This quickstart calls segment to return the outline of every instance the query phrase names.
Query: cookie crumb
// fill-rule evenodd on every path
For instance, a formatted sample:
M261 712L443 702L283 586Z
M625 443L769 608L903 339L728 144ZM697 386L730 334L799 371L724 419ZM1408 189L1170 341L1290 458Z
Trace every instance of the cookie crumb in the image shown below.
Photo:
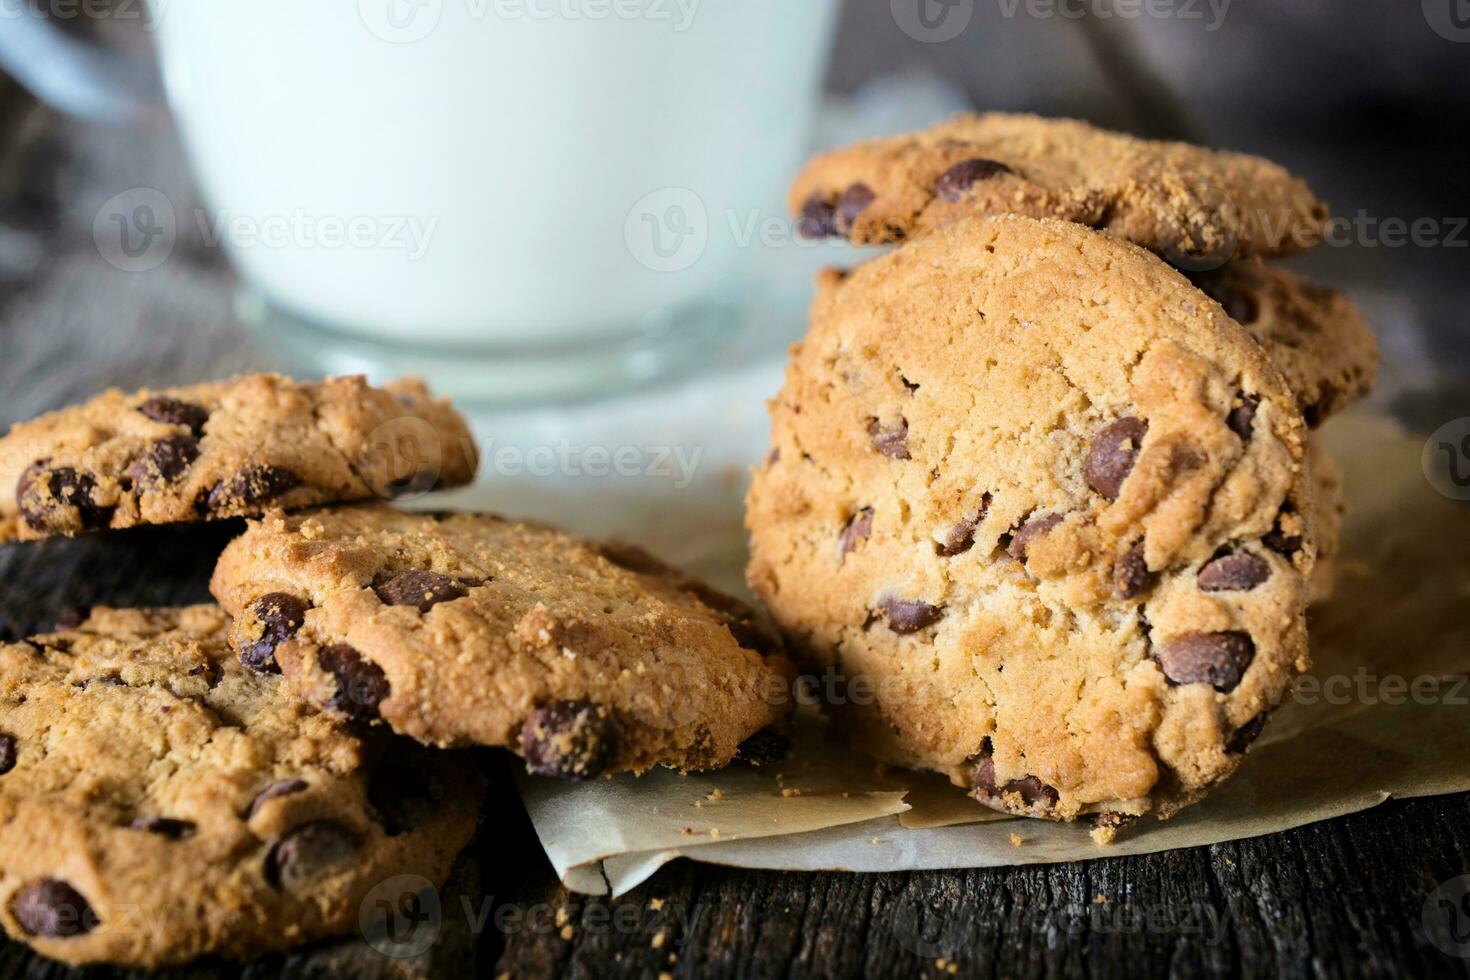
M1089 834L1095 845L1104 846L1109 845L1113 843L1117 835L1117 828L1109 826L1097 826Z
M1107 904L1108 899L1104 894L1098 893L1093 900L1093 904L1100 905Z
M1012 846L1019 847L1024 843L1024 839L1018 834L1013 832L1009 835Z
M560 935L563 940L570 941L574 936L574 931L571 925L565 925L561 930Z
M802 792L798 789L792 788L782 788L781 792L782 798L788 798L800 796Z
M665 943L667 934L663 931L659 931L652 936L651 943L652 948L659 949L663 947Z
M711 801L717 801L723 799L724 797L723 791L717 788L706 795L705 799Z
M656 911L661 910L664 906L665 903L663 899L659 898L652 898L649 903L649 909Z

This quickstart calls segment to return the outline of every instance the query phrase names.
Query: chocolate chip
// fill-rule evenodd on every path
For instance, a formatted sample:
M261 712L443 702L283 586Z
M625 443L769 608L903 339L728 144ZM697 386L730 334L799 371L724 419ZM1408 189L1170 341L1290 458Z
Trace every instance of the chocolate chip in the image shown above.
M145 449L127 468L126 475L138 486L152 486L177 480L200 456L198 440L191 436L174 436L158 440Z
M210 689L214 687L220 679L222 671L220 665L212 661L206 661L193 666L188 672L188 676L203 676Z
M251 819L261 808L268 801L302 792L308 788L308 783L300 779L284 779L271 783L254 798L246 812L245 819Z
M129 825L131 829L142 830L172 840L179 840L192 835L196 829L196 824L190 821L157 816L143 816L137 818Z
M137 410L152 420L171 425L187 426L196 437L202 435L204 426L209 417L209 412L201 406L165 396L156 396L144 401Z
M938 179L935 186L936 193L947 201L958 202L975 183L1001 175L1013 173L1011 168L997 161L981 158L974 158L957 163L945 171Z
M803 203L797 223L797 231L802 237L812 239L838 235L835 220L835 205L820 192L815 192Z
M906 419L900 418L897 426L890 428L883 427L877 418L871 418L868 425L868 433L876 450L882 454L895 459L906 460L911 458L907 443L908 425Z
M339 823L329 820L316 820L302 825L290 831L278 840L267 853L263 870L267 883L276 888L294 886L349 858L357 852L359 844L355 835Z
M606 542L597 546L597 550L606 560L619 567L637 574L650 575L663 575L670 571L669 566L642 548L622 542Z
M891 630L898 635L908 635L919 631L939 621L943 614L942 608L917 600L907 600L888 596L880 599L877 610L885 617Z
M1259 736L1263 730L1268 719L1268 711L1263 710L1260 714L1241 726L1233 732L1226 744L1226 752L1232 754L1239 754L1244 752Z
M1194 633L1180 635L1163 647L1156 650L1155 654L1166 677L1174 684L1208 683L1222 693L1233 690L1254 658L1255 647L1249 633L1235 631L1224 632Z
M756 766L771 764L781 761L788 755L791 747L791 741L789 737L771 728L764 728L740 743L737 749L736 758Z
M240 649L240 661L247 667L258 672L280 672L274 656L278 646L296 634L303 624L308 607L305 602L290 594L277 592L260 596L249 609L261 627L260 638L244 645Z
M1228 591L1248 591L1265 582L1270 577L1271 568L1268 562L1259 556L1244 552L1237 552L1213 559L1202 568L1197 577L1197 584L1200 590L1207 592Z
M1202 290L1223 307L1227 314L1238 323L1244 326L1254 323L1258 319L1260 310L1258 301L1252 292L1235 284L1211 280L1201 286Z
M92 530L106 526L113 510L97 504L94 496L97 486L94 477L69 467L48 468L45 461L32 464L22 475L17 486L17 506L27 525L35 531L70 531L65 508L75 509L77 522L81 529Z
M1104 811L1093 815L1093 823L1095 827L1107 830L1116 830L1124 828L1132 824L1138 820L1138 815L1129 814L1112 811Z
M327 707L360 721L370 721L379 717L378 704L390 694L390 687L383 671L378 665L364 659L356 649L346 644L335 644L321 649L317 655L318 665L334 676L338 690L326 703Z
M1098 430L1093 438L1085 464L1086 479L1089 486L1109 501L1116 500L1122 485L1134 466L1147 428L1147 423L1137 418L1129 416L1120 418Z
M87 900L66 882L53 878L43 878L31 882L21 887L11 900L10 911L24 932L30 936L49 938L67 938L87 933L99 926L99 920Z
M587 700L575 699L557 699L548 702L533 712L522 727L520 744L529 772L566 779L581 780L594 778L602 774L615 759L617 748L617 732L611 717L604 708Z
M387 757L379 764L373 773L369 787L368 798L387 836L393 837L426 824L445 797L443 787L426 773L393 757Z
M1239 396L1241 404L1230 411L1227 417L1227 426L1244 441L1249 441L1253 432L1253 425L1260 399L1256 396L1243 394Z
M1284 529L1284 518L1293 512L1285 510L1278 518L1272 530L1262 537L1262 543L1273 551L1286 557L1291 558L1302 547L1303 539L1299 534L1291 534Z
M1048 532L1063 521L1061 514L1048 513L1032 517L1015 532L1007 546L1007 553L1013 558L1023 561L1027 559L1027 551L1032 540Z
M1123 599L1133 599L1155 585L1159 573L1149 570L1145 557L1145 543L1139 542L1116 560L1114 567L1114 584L1118 596Z
M996 809L1009 810L1004 797L1013 794L1019 794L1027 809L1037 809L1048 810L1055 806L1060 797L1055 789L1033 775L1010 781L1002 786L996 785L994 759L987 739L980 758L972 772L973 794L977 800Z
M469 592L450 576L430 571L406 571L374 585L373 590L380 600L390 606L414 606L421 612L426 612L436 604L465 597Z
M844 556L856 548L859 542L868 539L871 533L874 511L873 507L863 507L850 517L839 534L840 554Z
M860 182L848 187L836 201L834 226L839 233L845 234L850 231L854 223L862 212L872 203L876 195L867 185Z
M986 515L992 499L990 493L983 494L980 510L973 516L961 519L948 530L942 542L936 542L935 549L937 554L943 557L953 557L970 550L974 543L974 532Z
M57 631L70 631L78 629L90 616L92 610L90 605L79 605L70 608L59 615L54 626Z
M250 464L238 471L234 477L215 486L207 495L207 509L216 513L244 506L249 506L272 499L301 485L302 479L290 470L265 464Z
M14 769L18 759L18 748L15 737L8 734L0 734L0 776Z

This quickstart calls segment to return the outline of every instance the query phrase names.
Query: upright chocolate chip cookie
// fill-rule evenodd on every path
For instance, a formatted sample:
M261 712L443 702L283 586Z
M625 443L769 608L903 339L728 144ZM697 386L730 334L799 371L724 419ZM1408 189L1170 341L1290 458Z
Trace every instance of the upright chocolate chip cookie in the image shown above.
M266 510L397 495L468 483L473 477L477 458L467 424L446 402L433 400L421 383L407 379L377 390L358 377L340 377L317 383L299 383L274 375L254 375L162 392L106 392L85 403L16 425L0 439L0 538L35 539L115 528L259 514Z
M1269 264L1236 261L1214 271L1194 274L1193 281L1262 344L1295 393L1307 424L1313 428L1371 391L1377 378L1379 360L1377 342L1350 297Z
M1104 229L1162 254L1185 268L1214 268L1234 256L1283 254L1308 248L1319 242L1328 211L1305 184L1278 166L1260 158L1182 144L1141 140L1072 120L994 113L960 116L920 132L870 141L820 155L809 163L790 190L790 205L804 236L836 235L867 245L912 239L967 216L1005 214L1060 218Z
M396 731L435 745L504 745L522 754L532 772L577 779L662 765L692 770L728 764L742 743L790 712L789 665L776 636L748 607L670 569L637 548L594 544L551 529L483 515L413 515L384 506L360 506L293 516L267 515L227 548L215 572L212 591L238 619L232 640L245 662L257 670L281 670L292 688L329 712L361 720L383 720Z
M855 269L840 289L823 287L772 410L775 453L756 476L747 504L753 551L748 580L814 670L833 664L852 682L835 713L870 749L891 762L948 773L985 803L1032 816L1171 814L1235 769L1232 734L1267 712L1307 663L1304 611L1314 556L1311 491L1303 464L1305 425L1283 377L1245 330L1154 254L1077 224L1009 215L961 221ZM872 420L905 433L902 456L872 437ZM1251 406L1249 429L1237 424L1244 405Z
M207 955L247 957L358 929L362 901L382 880L410 873L440 884L475 829L483 786L470 763L382 733L367 738L281 691L281 679L243 668L226 643L227 619L218 607L204 606L169 610L97 610L72 630L0 647L0 751L8 763L0 777L0 921L10 936L66 963L109 963L158 968Z

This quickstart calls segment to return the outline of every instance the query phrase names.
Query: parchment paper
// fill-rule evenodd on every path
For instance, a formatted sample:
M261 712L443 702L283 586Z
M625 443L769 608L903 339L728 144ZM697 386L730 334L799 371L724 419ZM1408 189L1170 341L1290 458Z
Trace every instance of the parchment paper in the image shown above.
M1372 807L1387 798L1470 791L1470 510L1432 490L1421 469L1422 442L1383 418L1360 411L1328 423L1325 435L1344 470L1349 503L1336 595L1310 615L1315 669L1288 697L1237 774L1211 796L1167 823L1146 819L1124 831L1113 845L1097 846L1084 826L1005 818L986 810L936 776L880 769L830 736L821 720L804 719L793 757L780 765L687 776L666 772L574 785L522 776L521 794L549 857L568 888L591 894L622 894L677 857L756 868L875 871L1026 864L1145 853L1261 835Z

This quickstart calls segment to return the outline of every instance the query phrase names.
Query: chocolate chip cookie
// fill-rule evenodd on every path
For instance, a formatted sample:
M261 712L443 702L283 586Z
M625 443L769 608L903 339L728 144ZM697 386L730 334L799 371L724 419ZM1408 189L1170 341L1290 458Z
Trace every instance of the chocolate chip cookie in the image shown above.
M1008 213L1065 219L1109 231L1162 254L1178 265L1212 269L1234 256L1282 254L1306 249L1319 241L1329 212L1305 184L1280 167L1260 158L1177 143L1142 140L1072 120L994 113L960 116L920 132L866 142L817 156L801 173L789 193L799 232L809 237L835 235L865 245L909 240L967 216Z
M753 550L748 576L808 669L841 674L833 710L870 749L888 761L945 772L989 805L1019 814L1116 822L1146 812L1169 816L1235 769L1250 735L1308 661L1304 612L1314 560L1311 489L1304 465L1304 422L1281 373L1244 329L1154 254L1073 223L1007 215L960 221L853 270L842 289L822 288L772 411L774 450L753 481L747 515Z
M1267 263L1233 262L1216 271L1194 274L1193 281L1264 346L1273 362L1280 368L1297 397L1307 424L1313 428L1371 391L1377 378L1379 358L1376 340L1348 296Z
M211 954L243 958L358 929L362 901L377 884L408 873L441 885L456 855L474 834L482 780L464 761L387 735L366 737L281 691L281 679L242 668L226 644L227 618L217 606L167 610L96 610L75 629L0 647L0 920L9 934L68 964L104 962L157 968Z
M789 665L775 635L748 607L680 574L635 548L590 543L546 527L469 514L409 514L384 506L358 506L293 516L268 514L225 550L213 578L212 592L238 620L231 640L251 670L283 672L293 690L337 716L385 722L398 732L436 745L480 744L509 747L522 755L531 771L570 779L658 766L710 769L728 763L748 740L789 713Z
M0 538L29 540L116 528L258 514L271 507L292 508L378 496L387 497L468 483L476 471L476 449L464 420L445 402L432 399L422 383L406 379L377 390L360 377L339 377L316 383L300 383L275 375L254 375L163 391L107 391L89 401L15 426L0 441Z

